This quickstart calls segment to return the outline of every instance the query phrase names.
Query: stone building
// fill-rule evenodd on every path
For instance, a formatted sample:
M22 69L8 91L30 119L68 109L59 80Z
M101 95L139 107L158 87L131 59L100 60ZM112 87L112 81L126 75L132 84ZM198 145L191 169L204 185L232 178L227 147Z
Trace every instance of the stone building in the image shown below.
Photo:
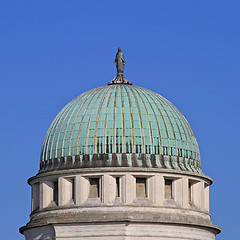
M120 48L115 61L118 72L115 78L106 86L93 89L82 94L65 106L53 121L46 135L42 148L39 173L27 180L32 189L32 209L29 222L24 226L20 228L20 232L25 235L26 240L48 239L67 240L95 240L99 239L118 240L153 240L157 239L178 240L182 239L213 240L221 229L211 222L209 210L209 187L212 183L212 179L202 173L199 150L196 138L189 124L182 114L166 99L154 92L134 85L126 79L123 73L125 61Z

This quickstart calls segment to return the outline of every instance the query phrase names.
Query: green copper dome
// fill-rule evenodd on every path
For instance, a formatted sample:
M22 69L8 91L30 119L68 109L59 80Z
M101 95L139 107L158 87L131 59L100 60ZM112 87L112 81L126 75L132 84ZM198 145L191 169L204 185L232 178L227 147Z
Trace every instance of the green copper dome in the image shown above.
M43 144L41 155L41 164L40 171L47 171L61 169L92 167L136 167L163 168L181 170L201 173L199 149L195 136L189 124L182 114L167 100L158 94L146 89L128 84L115 84L111 81L110 85L94 89L82 94L70 102L57 116L51 125L48 131Z

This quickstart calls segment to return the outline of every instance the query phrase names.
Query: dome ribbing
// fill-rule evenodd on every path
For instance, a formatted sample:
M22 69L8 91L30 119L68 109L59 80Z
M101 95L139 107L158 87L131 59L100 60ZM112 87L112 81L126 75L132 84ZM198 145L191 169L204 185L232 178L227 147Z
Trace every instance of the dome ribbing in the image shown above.
M193 132L190 126L182 114L171 103L161 96L149 90L131 85L123 84L114 84L94 89L82 94L69 103L57 116L51 125L48 131L43 144L41 156L41 171L51 170L55 168L102 167L120 166L125 167L137 167L164 168L197 172L201 173L200 164L200 156L197 142Z

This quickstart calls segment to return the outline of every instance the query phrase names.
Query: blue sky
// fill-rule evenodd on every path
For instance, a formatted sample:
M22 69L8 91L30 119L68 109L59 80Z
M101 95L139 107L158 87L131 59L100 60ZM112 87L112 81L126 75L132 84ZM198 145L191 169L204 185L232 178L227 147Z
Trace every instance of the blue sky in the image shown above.
M47 130L56 115L69 101L87 90L104 85L115 77L116 70L113 62L118 46L122 48L126 61L125 76L136 85L155 91L169 100L184 114L195 132L200 148L202 167L205 174L213 178L214 182L210 189L212 222L222 227L222 233L215 239L220 240L225 239L238 240L239 216L240 189L239 182L240 161L238 152L240 148L240 135L239 112L240 98L239 94L240 82L240 0L193 0L111 1L83 1L79 0L61 1L1 0L0 5L0 68L1 90L0 99L1 109L0 128L1 172L0 176L2 193L0 199L1 213L0 222L2 239L25 239L18 232L18 228L29 220L30 206L30 188L25 181L38 172L41 146Z

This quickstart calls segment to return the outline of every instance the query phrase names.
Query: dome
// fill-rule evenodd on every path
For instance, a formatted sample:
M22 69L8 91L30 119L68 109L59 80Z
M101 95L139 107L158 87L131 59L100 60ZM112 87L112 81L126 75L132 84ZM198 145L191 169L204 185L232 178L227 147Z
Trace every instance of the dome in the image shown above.
M31 208L30 221L24 226L20 228L20 232L25 235L26 240L46 239L127 239L157 239L165 240L167 235L170 239L198 239L213 240L221 229L211 222L209 208L209 187L212 183L212 179L204 175L201 170L198 145L192 129L182 114L167 100L155 92L136 86L126 79L123 73L125 61L122 51L119 47L115 60L117 71L116 77L105 86L93 89L82 94L74 99L61 110L52 123L43 142L39 172L28 180L31 190Z
M93 89L84 93L73 100L63 108L53 121L46 135L42 148L40 166L40 171L47 171L61 169L77 168L112 167L133 167L160 168L180 170L201 173L199 148L194 134L188 122L175 106L158 94L146 89L132 85L131 82L118 84L111 81L110 85Z

